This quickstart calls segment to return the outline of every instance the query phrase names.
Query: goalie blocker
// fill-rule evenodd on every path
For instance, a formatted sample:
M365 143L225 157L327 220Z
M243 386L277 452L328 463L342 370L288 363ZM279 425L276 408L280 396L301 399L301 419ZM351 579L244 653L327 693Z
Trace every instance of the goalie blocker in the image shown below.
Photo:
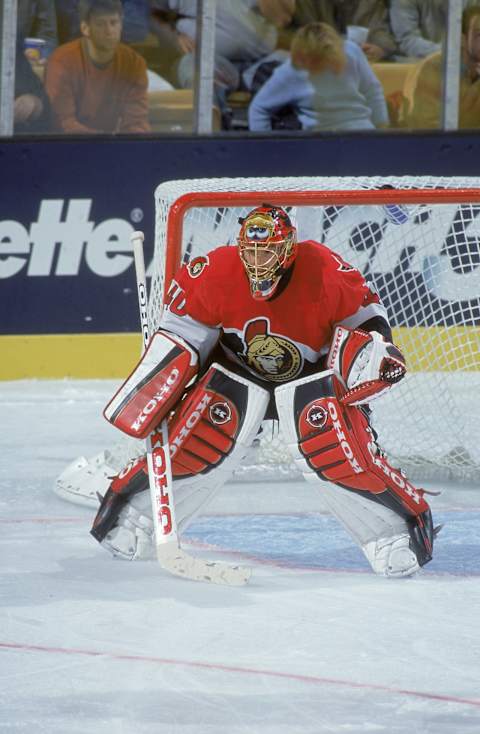
M117 428L135 438L145 438L163 419L181 398L185 387L196 374L198 369L198 357L195 351L179 337L174 337L159 330L153 336L139 363L108 404L104 410L104 417Z
M394 468L376 443L374 435L364 411L359 407L344 405L342 399L347 391L331 369L313 376L305 377L275 389L277 407L286 440L297 465L307 480L322 483L323 497L329 509L342 523L362 548L374 571L390 576L408 576L432 559L434 532L430 509L424 497L424 490L415 488L400 470Z

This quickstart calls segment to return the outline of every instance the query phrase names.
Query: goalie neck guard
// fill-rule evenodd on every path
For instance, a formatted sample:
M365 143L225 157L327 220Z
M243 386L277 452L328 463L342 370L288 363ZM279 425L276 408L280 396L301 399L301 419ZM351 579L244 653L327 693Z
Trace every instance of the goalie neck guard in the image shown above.
M249 279L252 297L257 300L263 300L271 297L276 289L281 277L292 264L295 258L297 249L297 237L296 230L287 213L284 209L267 204L263 205L254 209L244 218L238 219L241 226L238 238L239 255Z

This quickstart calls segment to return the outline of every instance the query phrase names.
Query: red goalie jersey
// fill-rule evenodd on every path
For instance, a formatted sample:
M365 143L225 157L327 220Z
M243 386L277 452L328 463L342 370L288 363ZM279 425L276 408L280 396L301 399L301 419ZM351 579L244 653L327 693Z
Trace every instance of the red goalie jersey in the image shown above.
M325 246L312 241L300 242L295 262L284 276L278 289L268 301L257 301L252 298L248 279L235 246L220 247L204 256L197 257L182 267L171 284L168 294L169 301L159 327L181 336L198 351L203 363L218 342L227 357L262 379L278 383L295 379L315 365L328 350L334 328L340 324L354 329L372 317L380 316L387 320L385 308L358 271Z

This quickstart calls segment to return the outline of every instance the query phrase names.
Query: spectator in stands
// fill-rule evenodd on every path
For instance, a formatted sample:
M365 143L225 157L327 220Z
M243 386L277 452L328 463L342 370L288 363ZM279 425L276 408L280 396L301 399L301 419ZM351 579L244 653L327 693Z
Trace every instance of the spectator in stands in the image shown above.
M282 45L288 47L295 31L302 26L314 22L322 22L327 23L336 29L339 34L346 35L348 26L358 26L369 29L366 42L362 43L361 47L370 62L376 62L390 59L398 50L389 24L387 0L296 0L294 11L291 21L282 40Z
M147 94L147 77L145 61L132 49L120 42L122 27L122 0L79 0L81 37L59 47L50 57L47 65L45 84L52 106L56 129L66 133L137 133L149 132Z
M14 134L39 134L49 132L51 123L49 101L42 83L33 70L23 51L23 39L20 38L17 42L15 69L14 129Z
M55 8L51 0L18 0L17 9L17 28L18 38L22 39L29 37L41 39L45 41L45 55L48 56L58 44L57 29L57 21L55 12Z
M248 85L250 77L242 75L247 70L253 67L255 63L275 53L278 35L277 26L261 12L266 8L270 16L274 9L272 0L223 0L217 4L216 10L214 83L217 105L225 111L227 94ZM195 71L195 61L194 57L197 15L197 0L154 0L154 7L159 11L174 13L172 22L180 55L177 61L177 84L183 88L192 88ZM279 14L286 8L293 7L292 0L274 0ZM281 58L284 59L285 53L281 52Z
M150 33L151 12L150 5L150 0L123 0L122 41L131 45L144 57L148 68L152 64L155 70L147 68L148 82L148 92L172 90L173 86L156 72L163 54L154 35ZM65 43L81 36L78 4L73 4L71 0L55 0L57 18L58 32L60 43Z
M291 58L276 69L252 100L249 110L249 126L251 131L264 131L272 129L272 122L276 114L285 107L294 107L303 130L365 130L387 126L388 114L383 90L360 47L348 40L344 41L332 27L325 23L310 23L297 31L291 43Z
M480 129L480 6L471 6L464 10L462 17L462 58L459 100L459 128L469 129ZM412 96L412 106L408 120L409 127L436 129L440 126L443 77L443 70L442 53L439 51L429 56L422 61L418 68Z
M123 10L122 41L126 43L138 43L144 41L150 31L151 0L123 0ZM55 0L55 7L56 11L59 42L65 43L81 36L78 2L70 0Z
M422 58L440 50L442 41L444 37L447 22L448 0L390 0L390 23L401 53L407 57ZM463 0L463 8L479 5L479 0Z

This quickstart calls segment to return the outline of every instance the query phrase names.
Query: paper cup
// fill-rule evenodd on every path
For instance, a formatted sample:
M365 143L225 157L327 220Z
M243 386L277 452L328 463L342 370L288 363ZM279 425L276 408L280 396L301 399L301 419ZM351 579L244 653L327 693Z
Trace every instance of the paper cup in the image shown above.
M24 38L24 48L25 54L31 63L38 63L44 60L45 56L45 49L46 43L44 39L34 38Z
M369 32L369 29L365 27L353 25L347 25L347 39L361 46L366 43Z

